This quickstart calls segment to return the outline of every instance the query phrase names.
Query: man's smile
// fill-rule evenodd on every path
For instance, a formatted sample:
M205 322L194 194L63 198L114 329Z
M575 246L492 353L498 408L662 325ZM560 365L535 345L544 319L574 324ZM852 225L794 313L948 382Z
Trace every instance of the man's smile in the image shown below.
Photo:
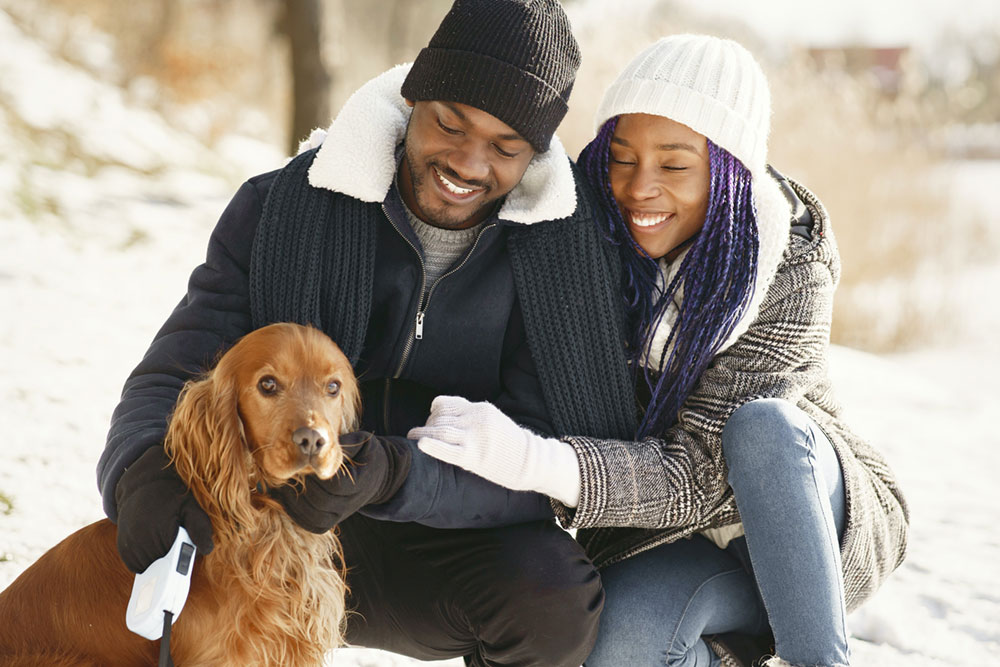
M432 166L431 168L435 176L435 180L438 186L438 190L446 195L446 199L452 200L458 203L465 203L475 198L486 190L484 187L473 188L460 186L448 178L444 176L438 168Z

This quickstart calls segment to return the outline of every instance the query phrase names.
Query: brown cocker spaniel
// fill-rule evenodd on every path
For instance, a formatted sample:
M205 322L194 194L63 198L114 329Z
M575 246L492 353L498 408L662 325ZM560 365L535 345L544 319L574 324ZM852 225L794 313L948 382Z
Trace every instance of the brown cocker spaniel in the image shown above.
M297 526L266 490L313 473L322 478L332 477L345 461L337 435L356 429L360 405L358 386L347 357L319 330L291 324L273 324L248 334L228 351L209 375L185 385L169 425L165 447L177 470L211 520L216 548L208 555L196 558L189 598L172 631L171 652L178 666L320 665L325 651L342 643L346 587L341 569L341 546L333 531L318 536ZM156 664L159 645L127 630L125 613L134 577L116 553L116 525L104 519L79 530L48 551L0 594L0 665L146 666Z

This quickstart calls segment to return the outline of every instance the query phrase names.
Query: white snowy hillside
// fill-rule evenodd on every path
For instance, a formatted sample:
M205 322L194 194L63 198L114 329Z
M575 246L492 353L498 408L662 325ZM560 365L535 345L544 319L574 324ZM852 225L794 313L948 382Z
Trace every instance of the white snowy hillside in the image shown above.
M190 270L202 260L210 230L241 179L281 165L284 158L272 148L235 136L223 141L224 150L212 150L169 125L162 117L125 99L119 90L57 59L23 33L0 10L0 270L0 590L50 547L74 530L103 516L94 471L121 385L182 293ZM993 416L1000 401L1000 352L986 335L957 341L950 347L882 358L843 348L831 349L831 362L840 397L857 427L887 454L909 499L912 521L909 557L877 597L850 619L854 664L864 667L948 667L992 664L1000 653L1000 517L995 479L1000 466L1000 440ZM332 651L329 665L380 667L415 665L418 661L369 650ZM972 276L958 290L981 310L997 303L987 286L1000 284L996 269ZM458 667L461 659L438 664ZM987 323L995 331L996 315Z

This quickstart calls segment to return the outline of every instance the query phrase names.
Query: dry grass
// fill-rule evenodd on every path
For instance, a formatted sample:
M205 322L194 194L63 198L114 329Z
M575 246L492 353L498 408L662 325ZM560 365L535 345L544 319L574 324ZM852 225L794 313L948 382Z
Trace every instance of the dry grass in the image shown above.
M820 69L800 53L770 71L775 103L771 143L771 163L812 189L828 208L840 249L843 271L835 305L832 341L875 351L901 350L947 338L959 318L946 287L953 276L986 247L995 243L983 221L966 219L953 204L947 164L929 150L925 141L927 125L932 122L916 97L904 89L897 98L882 98L870 81L836 68ZM978 229L978 238L968 232Z

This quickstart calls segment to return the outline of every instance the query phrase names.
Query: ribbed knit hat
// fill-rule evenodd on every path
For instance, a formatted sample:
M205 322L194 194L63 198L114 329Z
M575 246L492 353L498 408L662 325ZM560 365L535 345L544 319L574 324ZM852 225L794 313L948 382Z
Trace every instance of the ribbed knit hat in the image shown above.
M401 88L402 95L409 100L440 100L462 103L490 113L514 129L540 152L547 151L552 136L568 110L568 101L580 61L580 53L567 16L557 0L456 0L426 48L421 50Z
M595 119L597 130L609 119L620 114L641 113L663 116L684 124L733 154L754 174L762 173L766 163L771 107L767 80L759 64L744 47L733 41L705 35L682 34L663 38L644 50L630 62L606 92Z

